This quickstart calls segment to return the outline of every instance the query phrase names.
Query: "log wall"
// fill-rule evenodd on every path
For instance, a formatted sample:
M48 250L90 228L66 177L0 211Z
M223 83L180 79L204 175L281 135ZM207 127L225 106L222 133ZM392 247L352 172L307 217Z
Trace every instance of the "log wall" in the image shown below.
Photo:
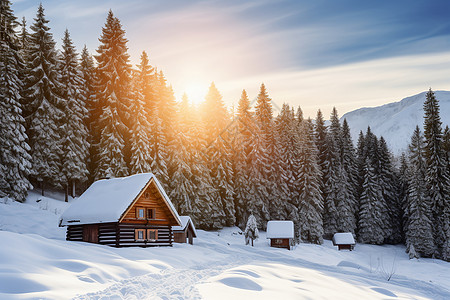
M156 225L115 223L102 223L98 225L98 244L107 245L117 247L129 247L138 246L142 247L163 246L172 246L173 238L173 233L170 225ZM158 229L158 239L155 241L135 241L135 229ZM71 225L67 227L66 240L73 241L83 241L83 231L84 227L89 225Z

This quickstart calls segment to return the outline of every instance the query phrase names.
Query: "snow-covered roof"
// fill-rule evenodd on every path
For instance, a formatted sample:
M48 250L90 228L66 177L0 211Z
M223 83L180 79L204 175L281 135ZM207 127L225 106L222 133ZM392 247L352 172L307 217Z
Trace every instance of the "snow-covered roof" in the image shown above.
M168 207L177 222L181 224L180 218L176 210L159 182L153 174L149 173L143 173L125 177L99 180L95 182L63 213L60 224L63 226L70 225L114 222L118 222L128 208L148 185L152 179L155 183Z
M355 244L355 241L353 236L352 233L348 232L344 233L335 233L332 239L334 245L340 245L351 244Z
M175 231L184 231L189 223L190 223L193 229L194 233L194 237L197 237L197 233L194 225L191 218L188 216L180 216L181 224L181 226L172 226L172 230Z
M294 225L292 221L269 221L267 224L267 231L266 235L268 239L277 238L294 238Z

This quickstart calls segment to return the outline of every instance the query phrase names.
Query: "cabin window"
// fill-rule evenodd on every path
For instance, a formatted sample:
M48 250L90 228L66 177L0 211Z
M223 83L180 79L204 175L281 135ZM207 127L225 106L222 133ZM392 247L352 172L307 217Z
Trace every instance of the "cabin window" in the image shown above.
M158 238L158 230L154 229L148 229L147 232L147 240L150 241L156 241Z
M145 208L141 207L137 207L136 210L136 215L137 219L145 219Z
M144 241L145 239L145 229L135 229L135 240L138 241Z
M147 212L148 216L147 214L148 219L156 219L156 209L152 208L153 209L148 209Z
M283 239L274 239L273 242L274 240L274 244L279 245L283 244Z

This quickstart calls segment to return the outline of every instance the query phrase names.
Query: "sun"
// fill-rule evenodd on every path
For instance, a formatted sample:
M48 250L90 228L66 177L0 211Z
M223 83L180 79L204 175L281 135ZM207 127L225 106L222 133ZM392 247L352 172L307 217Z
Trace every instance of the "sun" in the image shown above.
M208 89L208 85L205 83L195 82L191 82L186 84L184 92L185 92L188 97L189 100L192 104L197 105L203 102L207 93Z

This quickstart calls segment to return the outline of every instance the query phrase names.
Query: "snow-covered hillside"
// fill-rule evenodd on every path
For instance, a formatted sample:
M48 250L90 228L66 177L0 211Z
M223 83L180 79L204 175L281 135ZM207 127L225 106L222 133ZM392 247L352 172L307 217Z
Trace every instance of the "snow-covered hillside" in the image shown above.
M356 145L358 137L360 131L366 132L368 125L378 137L383 136L394 154L399 154L406 149L410 141L414 129L418 124L423 131L423 104L425 100L426 91L421 93L407 98L400 101L387 104L382 106L369 108L361 108L348 113L344 114L341 119L346 118L350 126L353 139ZM440 110L441 119L444 125L450 125L450 91L436 91L435 94L440 104L441 112Z
M428 259L408 260L403 246L374 246L357 244L354 251L338 251L328 240L322 245L301 244L292 250L270 248L263 231L253 247L246 246L239 228L227 228L218 232L207 232L200 230L194 245L176 244L172 247L150 248L124 248L118 249L100 245L64 241L64 229L57 228L59 216L67 205L63 202L32 194L24 204L0 201L0 299L229 299L450 299L450 264L444 261Z

